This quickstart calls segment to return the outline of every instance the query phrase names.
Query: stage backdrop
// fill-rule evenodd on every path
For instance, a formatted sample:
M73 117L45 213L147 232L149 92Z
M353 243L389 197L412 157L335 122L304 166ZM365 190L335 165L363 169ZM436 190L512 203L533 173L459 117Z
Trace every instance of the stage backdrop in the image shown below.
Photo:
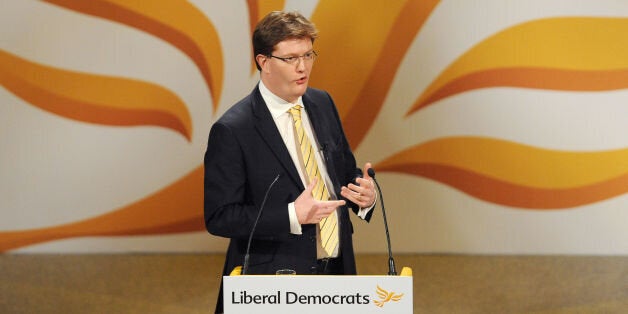
M253 25L269 11L278 9L299 10L317 25L321 33L314 46L319 53L310 85L330 91L336 101L348 137L360 164L373 161L385 196L393 248L397 253L436 252L510 254L628 254L628 1L607 0L453 1L416 0L400 1L252 1L3 0L0 9L0 252L223 252L227 240L211 236L204 231L202 200L202 161L210 126L229 106L251 91L259 77L254 69L250 40ZM360 252L385 252L383 220L379 207L371 225L354 220L356 249Z

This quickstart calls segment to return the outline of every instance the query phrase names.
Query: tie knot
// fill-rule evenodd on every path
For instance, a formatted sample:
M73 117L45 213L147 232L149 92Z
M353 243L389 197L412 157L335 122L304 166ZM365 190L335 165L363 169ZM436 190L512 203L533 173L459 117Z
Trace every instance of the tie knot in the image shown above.
M292 115L293 119L295 119L296 120L301 118L301 106L299 105L295 105L288 110L291 115Z

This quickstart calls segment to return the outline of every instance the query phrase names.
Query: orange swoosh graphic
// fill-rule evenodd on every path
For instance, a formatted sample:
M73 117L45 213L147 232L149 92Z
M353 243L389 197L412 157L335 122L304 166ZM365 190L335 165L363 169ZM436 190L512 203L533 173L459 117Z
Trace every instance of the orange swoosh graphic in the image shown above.
M118 126L153 125L171 129L181 134L190 141L192 132L191 117L184 103L173 93L159 86L135 80L94 75L62 70L34 63L0 50L0 84L19 97L40 108L67 118L85 122Z
M222 90L223 80L223 63L222 50L217 32L212 24L198 8L186 1L139 1L117 0L44 0L44 1L76 11L95 16L101 17L134 27L162 39L176 47L191 58L201 72L212 95L214 112L218 106Z
M470 90L489 87L516 87L572 91L602 91L628 88L628 35L628 18L603 18L569 17L536 20L509 28L483 41L471 49L455 61L435 79L408 111L408 115L441 99Z
M429 178L444 183L479 199L508 206L533 209L560 209L584 205L615 197L628 192L628 149L598 152L569 152L544 149L501 140L477 137L455 137L436 140L416 146L390 157L377 165L380 170L410 174Z
M250 36L251 38L257 24L264 16L273 11L278 10L282 10L285 5L285 0L247 0L247 3L249 15L249 22ZM255 74L257 71L253 54L253 50L252 51L251 62L252 70L251 74ZM253 48L251 45L251 50Z
M68 224L38 229L16 231L0 232L0 252L7 251L30 245L66 238L94 236L118 236L178 233L204 230L202 206L203 198L203 167L198 167L186 176L160 191L137 202L114 211L89 219Z
M440 1L411 0L403 2L372 1L367 4L362 1L321 1L312 18L323 35L317 42L316 46L321 55L312 76L312 85L327 89L334 97L350 143L353 148L358 147L379 113L403 57L425 21ZM346 29L360 29L359 33L347 34ZM351 58L352 62L338 62L344 58Z

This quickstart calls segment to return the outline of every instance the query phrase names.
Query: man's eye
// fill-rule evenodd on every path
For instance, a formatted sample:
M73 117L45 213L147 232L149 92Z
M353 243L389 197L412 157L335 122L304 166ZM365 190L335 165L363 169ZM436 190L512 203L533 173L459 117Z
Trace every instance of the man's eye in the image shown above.
M283 59L285 60L285 61L290 63L295 61L297 58L298 57L287 57Z

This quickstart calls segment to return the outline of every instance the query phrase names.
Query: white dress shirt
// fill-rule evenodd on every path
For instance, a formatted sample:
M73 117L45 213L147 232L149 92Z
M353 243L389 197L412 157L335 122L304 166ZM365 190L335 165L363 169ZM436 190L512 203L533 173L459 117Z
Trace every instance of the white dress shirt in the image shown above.
M288 111L292 106L299 105L304 107L301 97L293 104L282 99L273 93L260 81L259 84L259 90L273 118L278 130L299 173L299 175L304 186L308 185L303 169L298 146L297 141L294 135L295 131L291 115ZM329 192L331 199L337 199L334 188L327 172L326 165L323 161L324 157L317 140L313 135L313 131L306 110L301 110L301 114L302 124L304 131L309 138L314 150L316 151L315 157L320 173ZM296 234L302 234L302 229L296 215L296 210L293 202L288 205L291 233ZM373 206L369 208L359 210L358 216L364 219ZM317 231L317 237L319 244L318 254L320 258L329 256L321 256L323 250L320 241L319 231ZM338 257L338 246L337 248L331 257ZM336 211L332 214L337 215Z

